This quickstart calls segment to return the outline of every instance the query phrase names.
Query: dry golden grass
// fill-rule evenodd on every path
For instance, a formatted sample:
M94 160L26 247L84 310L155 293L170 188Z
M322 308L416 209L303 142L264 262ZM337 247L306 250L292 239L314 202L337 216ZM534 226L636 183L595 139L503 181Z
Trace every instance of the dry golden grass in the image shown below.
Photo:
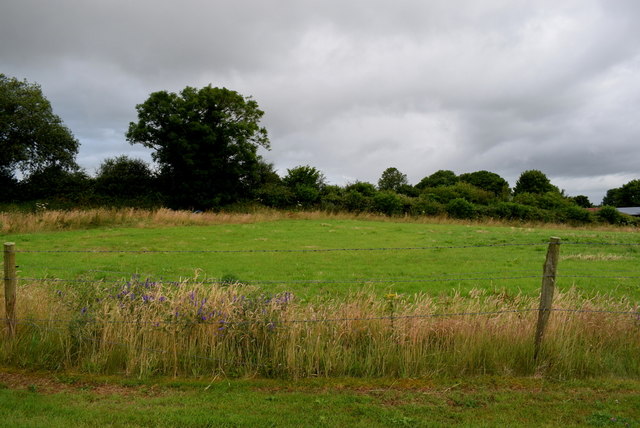
M305 377L316 376L390 376L403 377L474 374L541 375L559 377L582 377L594 375L640 376L640 351L638 309L628 301L600 296L585 300L573 291L559 294L539 360L532 359L537 299L520 295L475 290L468 296L433 297L428 295L403 296L394 294L381 297L371 290L363 290L344 299L319 299L303 303L287 294L264 296L258 289L241 285L221 286L198 283L167 284L130 283L118 289L101 284L93 284L94 293L77 289L59 292L40 284L25 284L20 291L18 336L0 345L0 360L5 364L33 368L65 369L144 376L153 374L235 376Z
M164 208L153 210L130 208L104 208L80 210L45 210L31 213L23 212L0 212L0 233L4 234L83 229L99 227L125 226L132 227L151 227L226 224L242 224L287 219L305 219L309 220L338 219L348 220L353 219L407 223L430 224L456 224L486 226L508 226L520 228L538 228L542 227L557 229L637 231L635 227L623 227L600 224L577 226L531 222L510 222L498 220L484 219L477 221L451 219L445 216L429 217L399 216L393 217L370 213L334 213L323 211L283 211L261 207L247 213L227 212L208 212L196 213L188 211L177 211Z
M561 261L566 260L571 260L594 261L609 261L628 260L632 260L634 257L617 254L596 253L596 254L581 254L573 254L559 257Z

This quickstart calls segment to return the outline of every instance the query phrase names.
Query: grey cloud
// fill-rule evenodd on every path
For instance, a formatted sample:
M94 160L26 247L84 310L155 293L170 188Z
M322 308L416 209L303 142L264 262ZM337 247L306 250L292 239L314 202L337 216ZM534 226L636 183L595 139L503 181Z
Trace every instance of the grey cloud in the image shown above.
M114 0L107 2L23 0L3 3L0 24L0 47L0 71L40 83L55 109L83 143L79 160L93 169L102 157L126 152L149 157L140 147L129 146L123 139L128 122L135 119L135 107L153 91L205 85L226 86L255 98L266 113L264 121L270 132L273 150L264 155L282 171L299 164L314 164L339 184L355 179L375 181L387 166L396 166L414 182L442 167L460 172L487 169L502 174L513 185L521 171L538 168L567 185L568 193L586 190L597 203L611 183L633 177L640 152L640 128L633 114L640 106L640 28L634 21L640 14L640 3L632 0L609 2L602 0L548 0L426 1L326 0L226 1Z

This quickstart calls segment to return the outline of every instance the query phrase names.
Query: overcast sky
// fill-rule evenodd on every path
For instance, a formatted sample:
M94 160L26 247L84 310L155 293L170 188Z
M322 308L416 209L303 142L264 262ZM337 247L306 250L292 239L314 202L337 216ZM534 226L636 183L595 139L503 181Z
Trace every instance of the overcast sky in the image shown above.
M640 1L627 0L171 0L0 0L0 73L38 83L55 110L82 144L77 161L92 174L103 159L123 154L150 160L149 150L127 143L124 135L130 121L136 120L135 105L144 102L151 92L160 90L179 91L186 86L221 86L252 96L265 112L263 123L269 131L272 151L261 153L283 176L288 168L307 164L321 169L330 183L341 185L358 180L376 182L386 167L395 167L406 174L412 184L442 168L459 173L487 170L498 173L513 186L522 171L539 168L570 195L587 194L593 203L600 203L606 191L639 177L640 156Z

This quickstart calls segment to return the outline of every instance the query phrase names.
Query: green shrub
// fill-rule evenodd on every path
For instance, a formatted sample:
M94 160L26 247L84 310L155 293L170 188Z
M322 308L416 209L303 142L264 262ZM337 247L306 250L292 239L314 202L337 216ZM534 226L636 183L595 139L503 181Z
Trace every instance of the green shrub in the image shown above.
M259 202L267 206L277 208L285 208L291 204L294 196L290 189L281 184L271 183L267 183L256 191L256 197Z
M377 189L373 184L366 182L358 182L360 181L348 185L344 188L346 192L352 192L350 191L356 192L368 197L373 197L377 193Z
M333 212L337 212L343 209L342 202L343 204L343 192L341 187L335 186L326 186L323 190L320 203L321 209L325 211Z
M493 218L508 220L514 220L531 221L542 220L544 216L541 210L534 207L513 202L500 202L496 204L491 205L487 211L487 215Z
M615 207L609 206L603 206L596 214L599 220L611 224L621 224L625 223L623 214L620 213Z
M492 193L484 190L465 182L458 182L457 184L449 186L445 186L423 189L422 194L433 199L438 202L445 204L452 200L460 198L476 204L487 205L496 199Z
M417 198L413 198L409 213L413 215L418 215L435 216L440 215L446 213L443 205L428 197L423 195Z
M572 200L563 196L557 192L548 192L539 194L533 193L525 193L518 193L513 199L513 202L525 205L533 206L541 209L550 210L561 210L569 207L578 206Z
M591 213L587 210L581 207L574 205L570 205L563 209L558 212L558 216L560 217L561 221L571 223L588 223L592 222L592 218Z
M343 208L351 212L366 212L371 210L373 205L373 198L365 195L355 190L351 190L346 192L342 198L342 204Z
M462 219L473 219L476 215L476 209L472 203L462 198L457 198L452 200L447 203L446 208L447 213L453 218Z
M373 209L378 212L388 215L395 215L402 214L404 210L404 205L403 200L397 193L384 191L379 193L373 197Z

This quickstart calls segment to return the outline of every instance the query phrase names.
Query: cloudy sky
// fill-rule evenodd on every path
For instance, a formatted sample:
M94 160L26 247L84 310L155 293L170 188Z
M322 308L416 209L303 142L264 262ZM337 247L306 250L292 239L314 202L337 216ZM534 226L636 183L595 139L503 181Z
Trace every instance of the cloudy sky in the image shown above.
M586 194L594 203L600 203L606 191L640 177L640 119L640 24L640 2L633 0L134 0L0 0L0 73L39 83L54 109L82 144L77 161L92 174L103 159L122 154L151 160L147 149L127 143L123 134L136 116L135 106L157 90L179 91L186 86L223 86L254 97L266 114L263 121L269 132L272 150L262 154L283 175L287 168L308 164L322 170L331 184L341 185L358 180L376 183L383 170L392 166L407 174L412 184L442 168L460 173L487 170L500 174L513 186L522 171L539 168L570 195Z

